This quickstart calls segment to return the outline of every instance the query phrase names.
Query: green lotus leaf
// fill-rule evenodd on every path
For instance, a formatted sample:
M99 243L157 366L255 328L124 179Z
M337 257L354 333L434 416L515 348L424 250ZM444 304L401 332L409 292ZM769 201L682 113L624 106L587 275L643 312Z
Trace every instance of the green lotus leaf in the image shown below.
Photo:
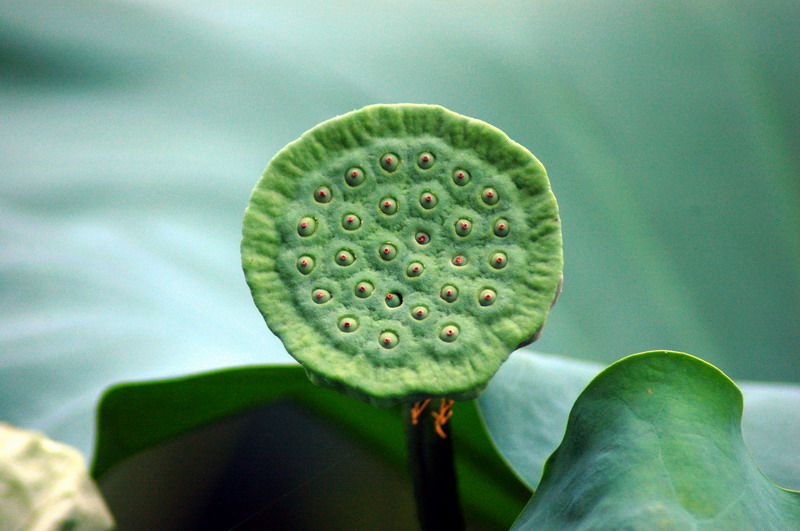
M316 383L381 406L430 397L445 397L461 400L477 397L511 351L538 338L563 277L559 212L543 166L530 152L494 127L433 105L374 105L322 123L276 154L253 191L244 219L242 247L243 268L255 302L269 326Z
M694 357L680 353L660 351L629 356L611 366L594 379L575 402L562 443L547 461L539 487L513 529L765 529L800 529L800 493L781 489L767 479L754 463L741 435L742 395L738 388L718 369Z

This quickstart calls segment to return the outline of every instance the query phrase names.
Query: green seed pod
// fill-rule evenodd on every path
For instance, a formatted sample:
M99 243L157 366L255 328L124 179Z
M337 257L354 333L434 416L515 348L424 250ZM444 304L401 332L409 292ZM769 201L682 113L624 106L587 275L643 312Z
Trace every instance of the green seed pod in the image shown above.
M396 154L392 153L386 153L381 157L380 162L381 167L388 172L395 172L399 166L400 162L399 158Z
M345 214L342 218L342 227L346 230L350 231L355 230L361 227L362 223L361 219L358 215L350 213L351 214Z
M419 154L417 158L417 165L422 169L430 169L434 164L435 158L433 154L427 151Z
M422 207L428 210L432 209L436 206L438 202L438 198L432 192L426 191L421 194L420 197L419 202Z
M358 167L353 167L348 169L345 173L345 181L349 186L354 187L361 185L365 181L366 177L363 170Z
M309 274L315 267L315 263L313 257L307 255L303 255L298 259L296 264L298 271L305 275Z
M391 292L386 295L385 299L385 303L388 307L392 308L396 308L402 305L403 301L402 295L396 292Z
M343 266L349 266L355 262L355 257L351 251L344 249L340 249L336 254L335 260L338 265Z
M328 203L332 200L331 190L326 186L320 186L315 190L314 195L314 199L319 203Z
M459 292L457 288L450 284L446 284L441 288L440 292L440 296L445 302L451 303L457 300Z
M501 252L498 252L491 255L489 262L491 266L496 269L502 269L506 267L508 262L508 258L506 254Z
M558 209L543 167L529 152L492 126L431 105L376 105L334 118L312 129L276 154L253 191L243 222L242 265L255 302L268 324L314 382L380 406L437 397L465 400L477 397L511 351L537 338L560 285L562 269L561 234ZM464 219L471 223L466 236L459 234L452 223ZM513 232L498 228L502 220L514 222ZM496 293L490 308L484 299L487 289ZM331 193L318 197L323 185ZM502 271L494 260L502 255Z
M464 237L469 235L472 230L472 223L470 220L461 218L463 219L458 219L455 223L455 231L458 236Z
M354 291L355 296L361 298L367 298L374 292L374 286L371 282L363 281L357 284Z
M460 331L458 327L454 325L446 325L440 330L439 337L442 341L450 343L455 341L458 338Z
M496 221L493 228L494 233L496 236L503 237L508 236L510 229L510 225L507 219L501 218Z
M304 237L311 236L315 232L317 227L317 223L315 219L307 216L300 219L298 223L297 230L299 235Z
M421 275L424 270L424 264L415 261L415 262L410 263L406 269L407 276L412 277L417 277Z
M489 306L494 304L496 299L497 295L496 291L492 289L487 288L482 290L481 290L478 296L478 301L481 306Z

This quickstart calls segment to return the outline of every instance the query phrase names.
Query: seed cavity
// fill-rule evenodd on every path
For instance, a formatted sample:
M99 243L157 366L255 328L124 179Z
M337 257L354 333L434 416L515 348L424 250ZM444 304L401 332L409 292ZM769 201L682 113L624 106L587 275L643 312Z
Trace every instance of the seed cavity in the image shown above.
M455 341L458 337L460 332L459 328L455 325L450 324L445 326L440 330L439 337L442 341L447 342L451 342Z
M351 317L343 317L339 319L337 324L339 329L343 332L347 333L352 332L358 329L359 323L355 318Z
M315 190L314 194L314 198L317 202L322 203L329 203L332 198L332 194L330 189L326 186L320 186Z
M315 232L317 227L317 223L315 219L306 215L299 220L297 229L299 235L304 237L311 236Z
M411 314L414 319L419 321L423 320L428 317L429 311L427 307L419 305L421 306L416 306L411 309Z
M397 292L391 292L386 295L385 300L386 305L391 308L396 308L402 305L403 301L403 298L401 294Z
M451 303L457 300L458 296L458 290L454 285L447 284L442 287L440 291L440 297L445 301Z
M452 173L452 178L454 183L460 186L464 186L469 182L471 177L470 173L465 170L461 169L457 169Z
M418 244L423 245L427 245L430 241L430 237L428 233L421 231L417 232L415 236L415 240Z
M355 214L351 213L345 214L342 218L342 227L346 230L352 231L357 229L361 227L362 223L361 218Z
M494 225L494 234L500 237L504 237L508 235L510 231L510 225L507 219L501 218L496 221Z
M322 304L328 302L333 297L329 291L322 289L315 289L312 293L312 300L318 304Z
M387 349L391 349L397 346L399 342L399 338L395 332L391 331L384 331L379 335L378 339L379 343L383 348Z
M398 209L397 201L394 198L386 197L380 200L379 207L380 211L387 215L392 215L396 213Z
M416 262L412 262L407 266L406 271L407 276L412 277L417 277L421 275L424 270L424 265L420 262L414 261Z
M481 197L484 203L488 205L493 205L497 204L499 200L499 196L497 190L491 187L487 187L481 192Z
M361 168L357 167L351 167L345 174L345 181L349 186L354 187L358 186L364 182L366 177L364 172Z
M355 257L351 251L344 249L342 249L337 252L335 260L338 265L343 266L349 266L355 261Z
M461 255L456 255L458 256L453 257L452 261L453 265L458 266L463 266L467 264L467 259L465 256Z
M434 163L435 159L434 155L431 153L426 151L419 154L417 160L417 165L422 169L428 169L432 167Z
M382 259L386 261L390 261L396 258L398 252L396 246L390 243L383 243L380 248L379 253Z
M461 218L463 219L458 219L455 223L455 230L456 234L463 237L467 236L471 233L472 229L472 223L470 220Z
M497 297L496 291L492 289L488 288L481 290L478 296L480 306L489 306L493 305Z
M366 281L361 281L355 286L354 293L356 297L364 299L369 297L373 293L374 289L374 285L370 282Z
M432 192L424 191L420 196L419 202L422 207L429 210L434 208L438 203L438 198Z
M315 262L312 257L307 255L303 255L296 261L296 266L299 272L305 275L309 274L313 270L315 266Z
M386 153L381 157L380 162L381 167L388 172L392 172L396 171L400 163L399 157L394 153Z
M507 266L508 258L506 254L501 252L498 252L491 255L490 260L490 264L493 268L497 269L501 269Z

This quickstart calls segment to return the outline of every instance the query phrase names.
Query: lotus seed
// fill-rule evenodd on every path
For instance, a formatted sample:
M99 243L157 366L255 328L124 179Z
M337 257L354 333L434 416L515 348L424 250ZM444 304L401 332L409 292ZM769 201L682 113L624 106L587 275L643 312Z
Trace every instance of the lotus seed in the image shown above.
M313 258L307 255L303 255L298 259L296 264L298 271L305 275L309 274L315 267L315 263Z
M400 162L399 158L396 154L392 153L387 153L382 156L380 160L380 164L383 169L389 172L394 172L398 167Z
M355 230L361 227L362 221L360 217L354 214L345 214L342 219L342 227L346 230Z
M352 264L355 260L355 256L349 250L343 249L337 253L336 258L336 263L341 266L348 266Z
M355 318L349 317L344 317L338 320L338 328L343 332L351 332L355 331L358 327L358 322Z
M458 327L454 325L445 325L441 330L439 336L441 340L447 342L451 342L455 341L458 337L460 332Z
M438 199L433 193L429 192L423 192L420 197L420 204L423 208L427 209L431 209L435 207L438 203Z
M417 320L424 320L428 315L428 308L424 306L416 306L412 308L411 313L412 317Z
M325 186L321 186L315 190L314 195L315 200L320 203L327 203L331 201L331 190Z
M479 294L479 302L481 306L489 306L495 303L497 295L495 291L487 288L482 290Z
M329 301L333 297L329 291L322 289L317 289L312 292L312 300L318 304L322 304Z
M314 218L306 216L306 217L301 218L298 224L298 234L305 237L312 235L316 231L317 225L316 221Z
M397 202L392 198L385 198L380 201L379 208L384 214L388 215L392 215L396 213L398 209Z
M394 332L390 331L385 331L379 335L378 339L381 346L386 349L392 349L398 344L399 340L398 336Z
M499 252L493 254L490 258L490 265L496 269L500 269L504 268L507 264L508 259L506 254Z
M470 174L466 170L460 169L456 169L453 173L452 178L455 184L462 186L467 184L470 180Z
M355 288L354 293L357 297L362 298L367 298L373 293L374 289L374 285L371 283L366 281L362 281L357 284Z
M425 245L429 243L430 241L430 236L425 232L417 232L415 236L415 239L417 243L421 245Z
M490 187L483 190L481 197L484 203L488 205L493 205L497 204L499 200L499 196L497 191L493 188Z
M391 308L395 308L401 306L403 301L402 295L396 292L391 292L386 295L385 300L386 305Z
M460 219L455 222L455 231L458 235L463 237L469 235L472 229L472 221L465 219Z
M434 163L435 159L434 155L429 152L423 152L418 155L417 162L418 166L422 169L428 169L432 167Z
M510 226L508 220L500 218L496 221L494 225L494 234L500 237L504 237L508 235L510 231Z
M466 257L462 255L457 255L452 259L452 263L456 266L461 266L466 265L467 261Z
M458 299L458 289L454 286L449 284L442 287L440 291L440 297L447 302L451 303Z
M408 265L406 270L406 274L410 277L417 277L421 275L424 269L424 265L420 262L413 262Z
M347 170L345 174L345 181L350 187L355 187L363 183L365 179L365 175L362 169L357 167L354 167Z
M397 255L397 250L396 246L390 243L384 243L380 249L380 255L382 259L386 261L390 261L394 259Z

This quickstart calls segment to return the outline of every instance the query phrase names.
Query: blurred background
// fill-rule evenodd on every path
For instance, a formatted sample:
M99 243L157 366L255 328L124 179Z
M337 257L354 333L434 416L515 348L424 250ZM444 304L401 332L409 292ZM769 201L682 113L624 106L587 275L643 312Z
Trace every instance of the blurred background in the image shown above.
M495 125L536 154L548 169L564 226L565 286L536 350L607 363L642 350L671 349L692 353L713 363L735 379L800 382L800 38L800 4L794 0L639 1L351 2L342 1L228 2L169 0L93 2L4 1L0 6L0 420L39 430L91 454L94 407L103 389L116 382L180 375L235 365L292 362L277 339L269 333L251 299L238 262L241 219L251 190L272 155L320 121L376 102L435 103Z

